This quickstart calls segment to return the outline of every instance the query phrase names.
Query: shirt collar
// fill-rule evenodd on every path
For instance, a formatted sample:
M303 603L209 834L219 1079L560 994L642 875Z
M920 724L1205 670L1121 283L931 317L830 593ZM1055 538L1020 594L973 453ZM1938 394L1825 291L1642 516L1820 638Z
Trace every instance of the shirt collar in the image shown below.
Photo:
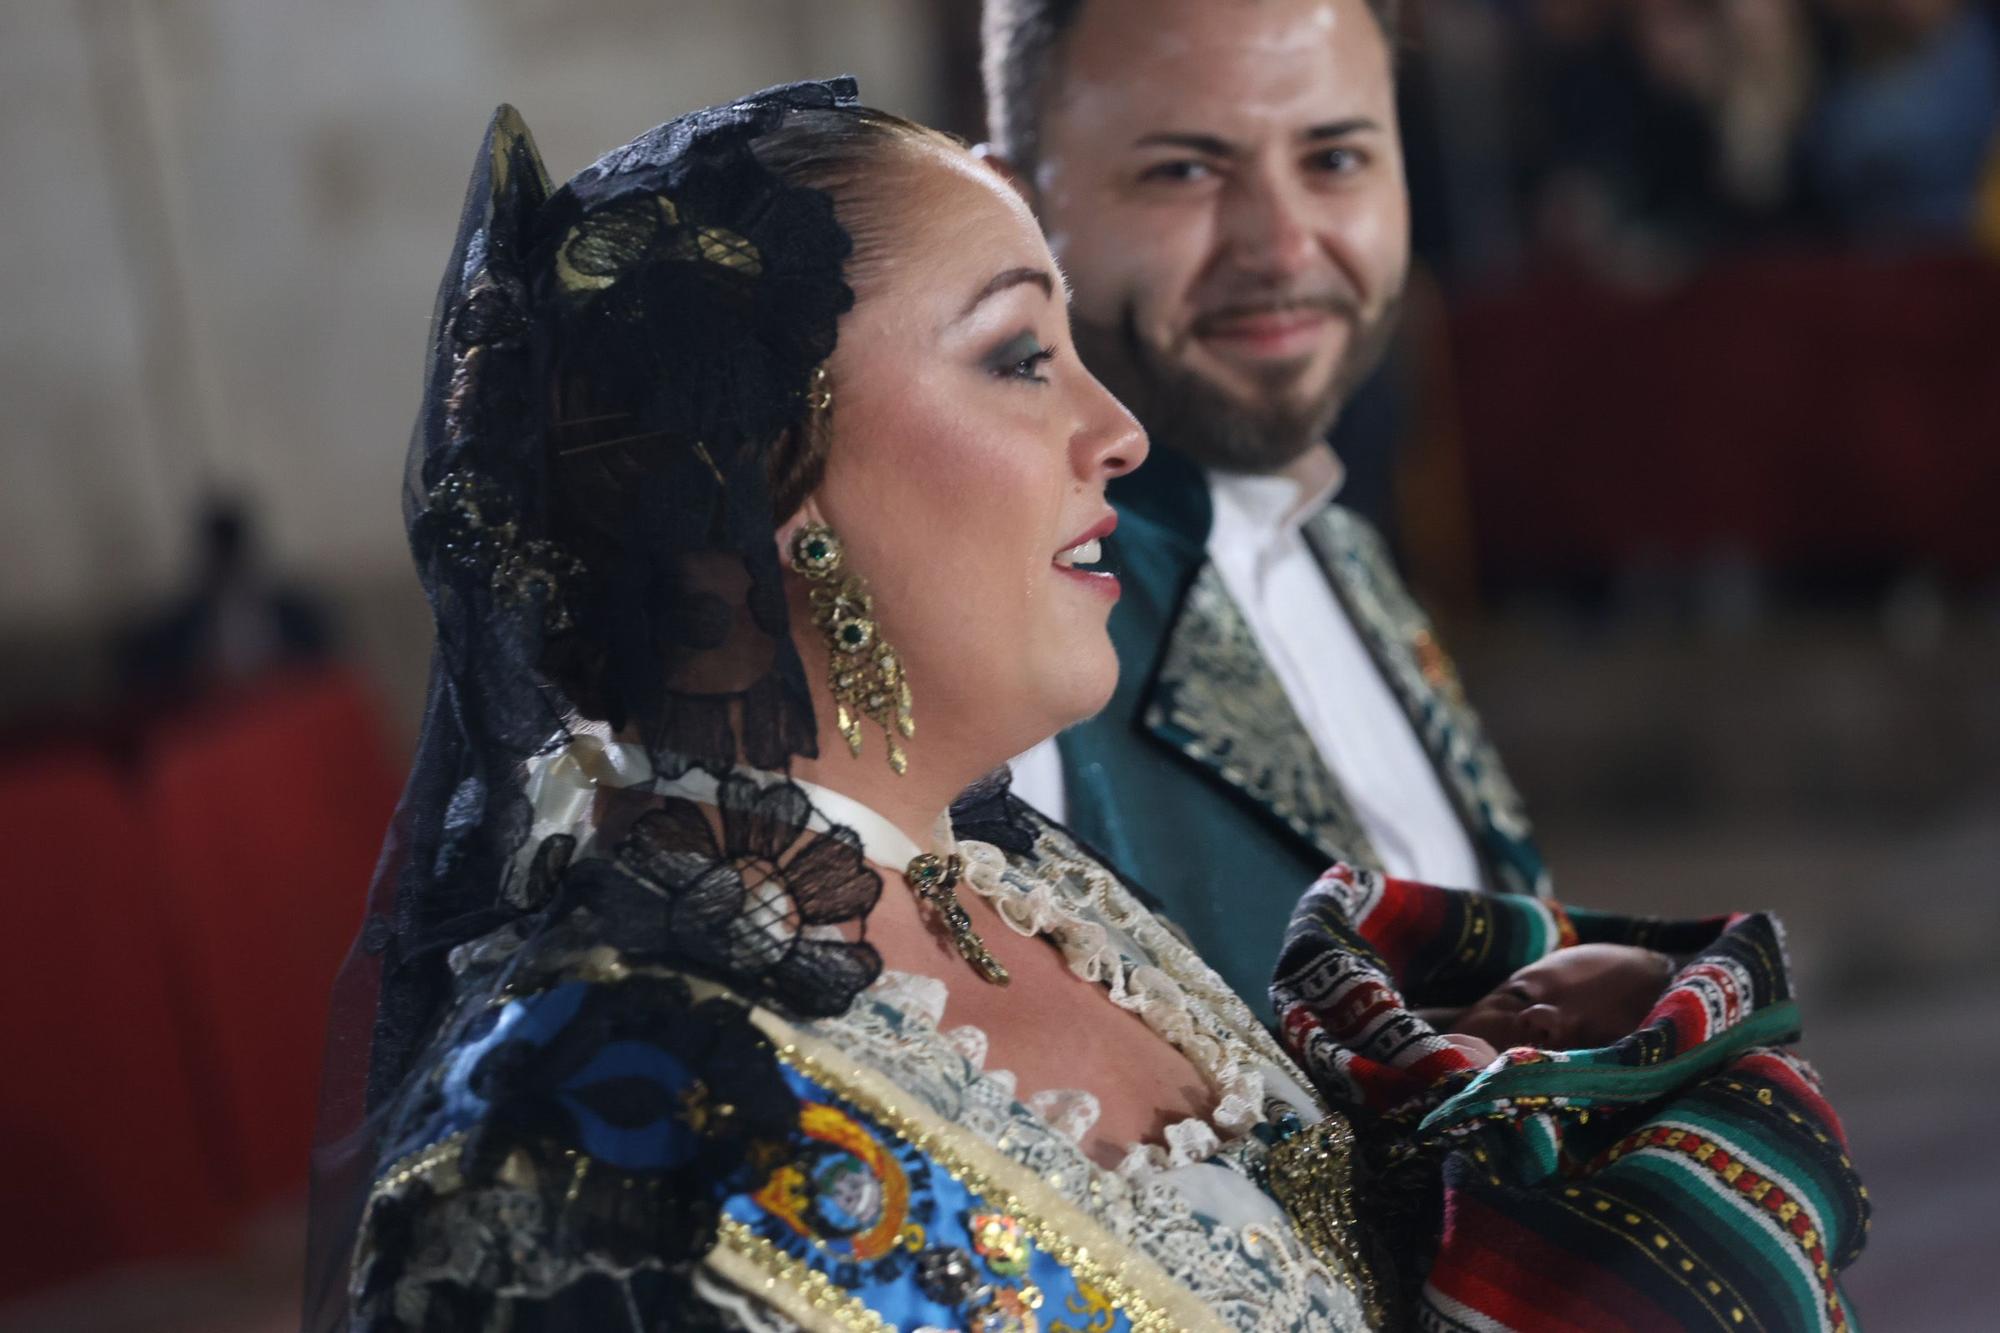
M1303 469L1304 475L1235 473L1213 470L1206 473L1214 514L1209 543L1244 541L1261 545L1290 536L1335 497L1345 480L1344 466L1329 449L1322 455L1323 464Z

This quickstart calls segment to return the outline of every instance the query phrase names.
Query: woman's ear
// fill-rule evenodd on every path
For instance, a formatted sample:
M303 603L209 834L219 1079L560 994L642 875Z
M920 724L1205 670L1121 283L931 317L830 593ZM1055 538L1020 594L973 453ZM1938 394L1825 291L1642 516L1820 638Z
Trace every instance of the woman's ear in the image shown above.
M830 447L830 422L827 402L809 403L810 409L803 418L787 426L773 442L766 463L766 476L775 518L781 527L791 525L823 479ZM812 392L825 393L825 377L816 372Z
M808 496L792 515L777 527L775 537L781 561L789 568L793 543L799 531L808 525L822 522L814 496Z

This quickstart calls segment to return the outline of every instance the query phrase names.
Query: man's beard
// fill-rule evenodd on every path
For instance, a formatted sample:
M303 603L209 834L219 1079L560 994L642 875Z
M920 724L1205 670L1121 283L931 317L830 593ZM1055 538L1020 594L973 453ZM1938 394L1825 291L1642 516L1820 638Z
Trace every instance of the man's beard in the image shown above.
M1281 470L1327 436L1348 398L1382 361L1393 338L1401 298L1391 301L1375 319L1364 322L1359 312L1346 304L1334 314L1349 321L1354 338L1318 393L1298 402L1274 389L1260 401L1242 401L1196 371L1171 361L1139 336L1134 303L1127 301L1115 325L1102 325L1073 315L1073 332L1082 361L1141 422L1153 447L1169 449L1208 469L1264 475Z

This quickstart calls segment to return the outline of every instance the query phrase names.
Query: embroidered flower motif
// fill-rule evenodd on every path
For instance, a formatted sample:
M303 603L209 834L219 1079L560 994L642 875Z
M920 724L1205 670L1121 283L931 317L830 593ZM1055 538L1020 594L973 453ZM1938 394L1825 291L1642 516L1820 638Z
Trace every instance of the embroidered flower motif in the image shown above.
M585 902L608 923L626 953L699 967L753 1000L774 1002L794 1013L816 1017L841 1013L880 973L880 958L871 945L841 937L838 926L863 919L880 895L881 880L863 859L858 837L842 827L823 833L808 828L813 809L803 791L788 782L765 787L737 774L720 781L715 808L720 817L720 837L702 805L671 797L640 815L606 860L587 861L574 872Z
M698 1253L710 1240L721 1200L731 1192L757 1187L798 1123L798 1107L766 1039L738 1004L721 998L694 1003L682 982L632 975L616 984L569 983L499 1008L489 1031L466 1045L445 1068L439 1092L446 1106L464 1106L476 1119L459 1162L468 1182L492 1184L516 1151L562 1178L562 1209L613 1252L639 1257ZM646 1181L647 1205L635 1212L630 1203L633 1180Z
M511 503L496 483L474 471L460 470L445 474L429 487L426 511L417 520L418 547L434 552L446 565L487 585L497 605L508 608L539 606L545 631L553 634L569 628L572 622L565 600L566 585L584 572L582 563L550 541L528 536Z
M940 1304L954 1307L967 1304L983 1304L991 1297L991 1288L981 1278L971 1255L961 1248L941 1246L923 1249L916 1254L915 1274L918 1287L926 1296Z
M825 194L697 154L676 161L664 172L631 174L605 195L585 186L556 206L570 211L548 273L558 304L566 355L571 364L588 365L602 382L645 388L639 400L618 405L632 413L636 430L657 431L685 445L703 442L726 472L741 447L760 448L798 416L810 373L832 350L836 320L853 302L839 268L849 246Z
M1027 1271L1030 1252L1029 1244L1017 1219L1002 1213L982 1213L969 1217L969 1227L976 1252L984 1259L991 1270L1002 1277L1018 1277Z
M991 1300L971 1314L967 1321L967 1328L977 1333L1039 1333L1040 1325L1036 1311L1044 1300L1039 1289L1030 1285L1023 1288L1001 1287L994 1290Z

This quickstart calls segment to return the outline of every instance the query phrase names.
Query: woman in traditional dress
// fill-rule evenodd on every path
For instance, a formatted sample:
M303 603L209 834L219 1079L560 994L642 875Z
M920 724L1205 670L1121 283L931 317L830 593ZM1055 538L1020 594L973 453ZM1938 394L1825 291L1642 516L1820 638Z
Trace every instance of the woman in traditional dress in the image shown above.
M1144 436L1070 352L1063 284L1030 214L955 141L858 106L843 81L780 88L659 127L552 191L519 118L503 107L481 153L442 293L405 501L413 547L437 619L438 648L420 752L335 1011L316 1200L310 1328L1364 1329L1380 1319L1350 1213L1348 1133L1250 1012L1099 860L982 775L1105 702L1117 669L1104 624L1118 584L1094 566L1113 523L1103 484L1143 460Z

